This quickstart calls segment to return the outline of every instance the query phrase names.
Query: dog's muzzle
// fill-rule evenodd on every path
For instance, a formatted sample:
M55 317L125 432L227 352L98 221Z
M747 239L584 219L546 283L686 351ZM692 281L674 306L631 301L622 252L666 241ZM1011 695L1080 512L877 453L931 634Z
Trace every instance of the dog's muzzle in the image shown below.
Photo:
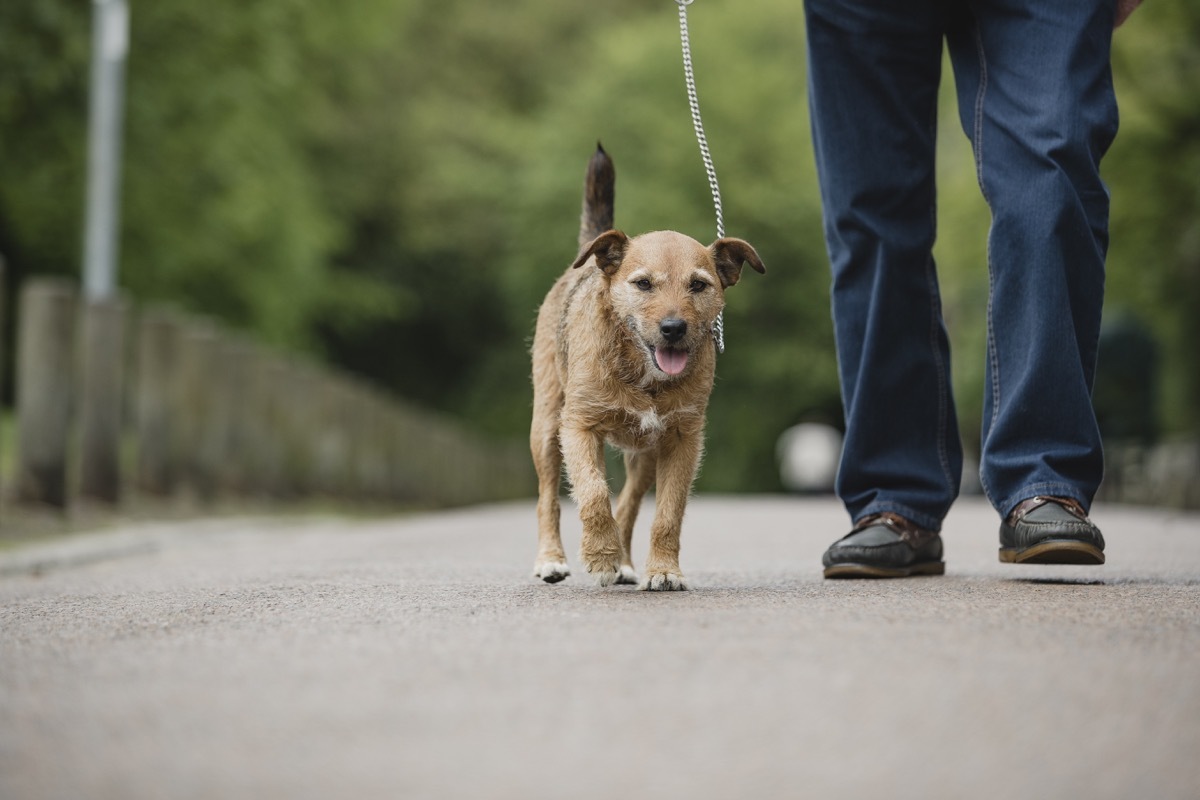
M677 318L670 318L663 320L660 324L660 332L663 338L669 345L673 345L686 336L688 325L685 320Z
M659 330L663 343L653 346L652 351L655 364L663 372L672 377L681 374L687 366L689 353L686 347L678 346L686 337L688 330L688 324L685 320L678 318L667 318L660 323Z

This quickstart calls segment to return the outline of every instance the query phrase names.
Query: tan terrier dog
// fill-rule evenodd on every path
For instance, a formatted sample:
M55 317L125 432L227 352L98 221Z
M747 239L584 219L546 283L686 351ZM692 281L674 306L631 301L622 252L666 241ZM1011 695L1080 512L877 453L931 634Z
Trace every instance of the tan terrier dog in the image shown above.
M660 231L631 238L612 228L615 173L607 155L600 146L588 165L578 258L550 290L539 312L532 351L534 400L530 447L539 481L538 519L539 546L533 575L553 584L570 575L560 536L559 480L564 461L582 522L581 561L601 586L638 583L630 555L632 532L642 499L652 484L656 486L656 510L641 590L683 590L688 587L679 566L680 534L686 502L702 456L705 414L714 379L716 352L713 327L724 305L724 291L738 282L744 262L762 274L766 271L754 247L737 238L721 238L708 247L678 232ZM623 450L626 478L613 515L603 451L606 441Z

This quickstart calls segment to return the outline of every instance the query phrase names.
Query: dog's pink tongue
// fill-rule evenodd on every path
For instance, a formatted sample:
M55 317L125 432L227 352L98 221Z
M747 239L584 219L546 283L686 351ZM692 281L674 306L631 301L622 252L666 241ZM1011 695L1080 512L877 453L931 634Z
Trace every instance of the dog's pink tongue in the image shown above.
M667 348L656 348L654 352L656 362L662 371L670 375L678 375L683 371L687 363L688 355L686 351Z

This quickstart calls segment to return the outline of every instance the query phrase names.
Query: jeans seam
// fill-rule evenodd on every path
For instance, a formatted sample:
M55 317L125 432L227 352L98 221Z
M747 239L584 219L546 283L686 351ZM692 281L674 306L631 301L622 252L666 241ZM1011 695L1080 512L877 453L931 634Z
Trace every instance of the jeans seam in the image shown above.
M986 203L991 206L990 198L984 181L983 126L983 111L988 82L987 60L980 30L976 21L975 37L980 69L980 77L975 106L975 122L974 126L977 179L981 193ZM991 236L989 235L987 245L987 265L989 277L989 291L987 313L987 323L989 363L992 373L992 416L989 425L994 424L999 412L1000 391L999 386L999 367L992 308L995 284L991 247Z
M974 28L974 36L979 62L979 81L974 108L974 152L976 164L977 182L984 200L990 208L991 202L984 178L983 134L984 106L988 83L987 57L977 19ZM988 424L989 433L995 423L1000 410L1000 368L993 313L993 305L995 290L995 274L992 257L992 238L989 231L986 252L988 279L988 299L986 311L987 352L991 383L992 412ZM981 469L980 473L981 485L986 495L992 500L992 491ZM986 453L986 442L982 442L980 449Z
M937 290L935 263L931 252L926 263L926 279L931 303L930 312L930 347L937 373L938 406L937 411L937 439L936 444L939 461L948 488L955 484L950 469L947 438L948 396L948 381L947 368L938 346L938 337L941 314L940 296ZM937 197L936 190L931 199L930 212L930 221L935 239L937 228ZM930 123L930 131L932 136L936 137L937 125L937 108L935 103L932 111Z
M983 136L983 110L988 81L987 60L980 29L976 20L975 27L975 41L979 63L980 72L979 81L974 107L974 122L975 154L977 181L984 199L990 207L990 199L984 183L982 150Z
M937 294L934 273L934 262L931 256L926 263L927 284L930 294L930 333L929 342L937 374L937 449L939 462L948 486L953 485L947 448L947 417L948 413L947 390L948 377L945 363L938 346L938 334L940 315L940 302Z

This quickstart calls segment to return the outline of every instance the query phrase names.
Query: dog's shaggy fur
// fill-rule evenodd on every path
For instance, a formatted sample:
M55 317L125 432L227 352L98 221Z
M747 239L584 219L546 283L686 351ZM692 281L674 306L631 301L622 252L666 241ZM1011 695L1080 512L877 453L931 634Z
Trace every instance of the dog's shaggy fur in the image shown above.
M539 546L533 574L551 584L570 575L560 536L559 479L564 461L583 524L580 559L599 584L638 583L630 554L632 532L641 501L651 485L656 485L656 510L641 589L676 590L688 588L679 566L680 532L686 502L701 458L706 408L713 384L716 354L712 327L724 304L724 291L738 282L743 264L765 273L756 250L741 239L721 238L708 247L678 232L660 231L631 238L612 227L614 173L610 159L600 147L588 165L578 258L549 292L539 312L532 353L534 400L530 445L539 482L538 520ZM627 480L618 498L614 519L605 470L605 441L623 449Z

